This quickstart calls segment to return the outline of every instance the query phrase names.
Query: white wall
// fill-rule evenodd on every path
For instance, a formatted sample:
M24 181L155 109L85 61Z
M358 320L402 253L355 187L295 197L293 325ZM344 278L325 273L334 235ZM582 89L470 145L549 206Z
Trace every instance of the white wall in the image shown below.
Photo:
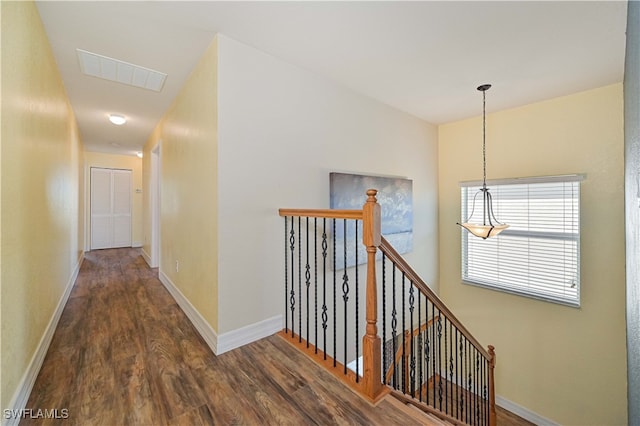
M437 286L438 273L437 250L437 128L421 120L351 91L309 72L223 36L219 36L218 55L219 86L218 101L219 144L218 161L219 196L218 284L220 305L218 333L224 333L283 313L283 219L278 216L278 208L329 208L329 173L333 171L407 177L413 180L414 251L406 257L428 283Z

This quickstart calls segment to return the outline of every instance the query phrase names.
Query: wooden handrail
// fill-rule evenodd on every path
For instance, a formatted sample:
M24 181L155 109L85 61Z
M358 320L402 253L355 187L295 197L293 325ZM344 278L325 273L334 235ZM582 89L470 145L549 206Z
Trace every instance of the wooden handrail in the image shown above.
M419 290L428 297L436 308L459 330L460 330L467 340L472 343L475 348L488 360L492 358L488 351L484 348L462 324L451 311L437 296L391 245L384 237L381 237L381 242L380 249L384 252L385 256L391 260Z
M290 216L325 218L336 219L346 219L363 220L363 210L347 210L319 209L283 209L279 209L279 216L283 217Z

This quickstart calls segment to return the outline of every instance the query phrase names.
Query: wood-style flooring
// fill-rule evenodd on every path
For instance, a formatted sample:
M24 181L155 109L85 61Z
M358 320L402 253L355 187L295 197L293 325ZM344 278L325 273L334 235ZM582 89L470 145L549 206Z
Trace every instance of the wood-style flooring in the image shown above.
M272 336L218 356L213 354L157 277L157 271L149 268L137 249L115 249L89 252L86 256L27 404L29 410L69 410L67 419L23 418L19 425L69 424L74 425L258 425L409 425L419 423L415 418L386 400L375 408L278 336ZM499 424L525 425L515 418Z

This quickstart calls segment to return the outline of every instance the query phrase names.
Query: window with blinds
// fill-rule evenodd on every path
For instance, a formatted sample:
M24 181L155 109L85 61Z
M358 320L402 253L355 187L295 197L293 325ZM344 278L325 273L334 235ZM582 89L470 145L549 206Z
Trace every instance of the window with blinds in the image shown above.
M484 240L462 230L462 281L467 283L578 307L580 306L580 183L582 175L563 176L487 181L487 185L493 197L493 209L498 220L511 226L497 236ZM481 187L482 182L462 183L462 220L466 219L471 211L474 195Z

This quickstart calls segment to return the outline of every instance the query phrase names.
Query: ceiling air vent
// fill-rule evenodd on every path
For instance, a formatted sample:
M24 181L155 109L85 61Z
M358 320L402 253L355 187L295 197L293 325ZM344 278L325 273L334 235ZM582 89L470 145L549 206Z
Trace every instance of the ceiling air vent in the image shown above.
M167 74L150 69L93 53L81 49L77 49L81 71L87 75L125 84L154 91L160 92L164 84Z

